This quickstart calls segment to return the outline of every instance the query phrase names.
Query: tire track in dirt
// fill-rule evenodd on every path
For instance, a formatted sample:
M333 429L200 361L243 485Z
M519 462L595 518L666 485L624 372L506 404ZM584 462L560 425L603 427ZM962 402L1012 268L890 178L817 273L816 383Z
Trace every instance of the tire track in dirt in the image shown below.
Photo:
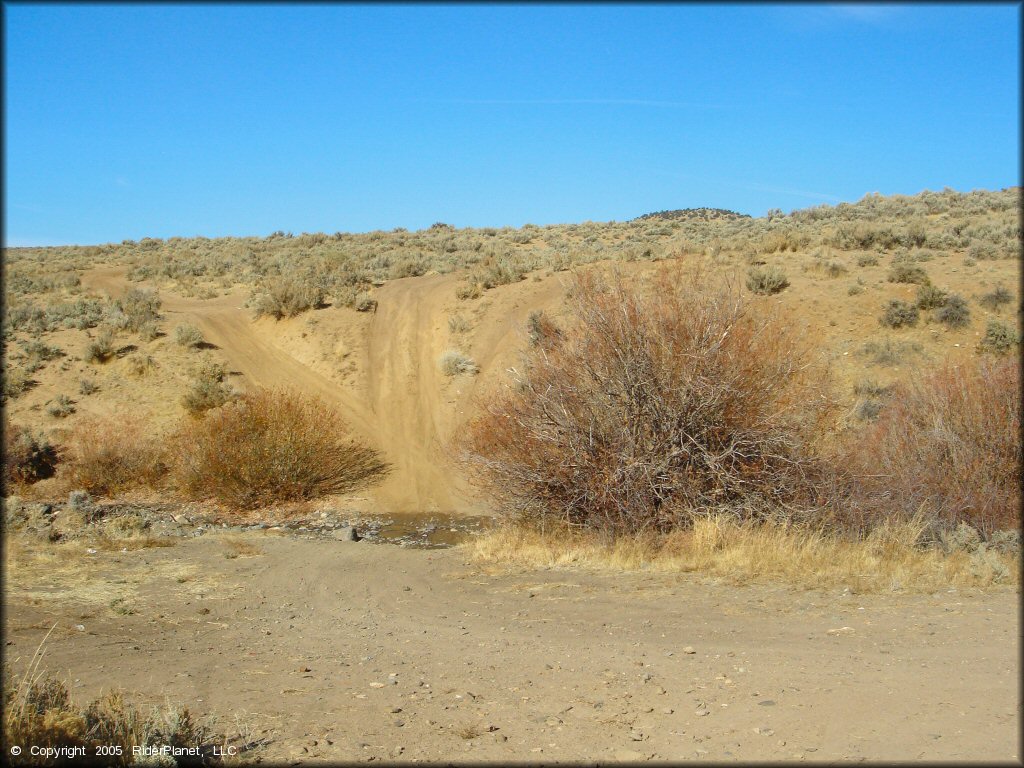
M260 332L259 323L253 322L238 289L229 295L207 300L185 298L172 293L162 293L163 311L197 325L207 342L217 347L232 372L242 375L240 386L293 387L318 396L337 407L355 434L379 450L392 465L392 472L379 486L367 491L383 512L459 512L466 501L462 479L445 463L441 444L448 436L452 419L441 396L442 382L437 361L442 341L443 301L453 294L454 276L432 276L391 281L378 292L378 307L367 338L366 396L344 388L301 362ZM95 269L83 274L83 286L117 297L130 287L124 267Z

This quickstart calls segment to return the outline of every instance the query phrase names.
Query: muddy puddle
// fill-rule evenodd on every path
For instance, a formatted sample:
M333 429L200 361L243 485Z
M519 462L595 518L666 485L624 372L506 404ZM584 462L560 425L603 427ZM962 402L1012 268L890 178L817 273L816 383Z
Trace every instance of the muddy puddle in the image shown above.
M440 549L450 547L482 532L494 524L494 518L483 516L471 516L440 513L404 513L353 521L360 537L368 542L389 544L418 549Z

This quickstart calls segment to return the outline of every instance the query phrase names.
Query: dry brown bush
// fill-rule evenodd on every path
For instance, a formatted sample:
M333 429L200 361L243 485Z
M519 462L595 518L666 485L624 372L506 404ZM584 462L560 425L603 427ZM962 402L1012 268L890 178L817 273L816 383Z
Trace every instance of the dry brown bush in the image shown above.
M607 279L578 273L570 291L573 326L528 351L524 371L506 394L495 399L465 430L462 454L478 484L508 503L521 517L556 520L615 533L670 530L690 524L694 515L717 511L748 518L813 515L822 509L829 470L815 455L811 447L834 408L825 371L813 361L809 349L779 315L745 300L735 284L712 282L699 273L685 273L664 268L650 284L629 284L618 273Z
M134 488L159 488L169 472L166 449L162 440L141 417L128 414L117 418L92 416L83 417L71 431L67 439L60 477L68 488L83 489L93 495L110 496Z
M4 430L4 484L30 484L53 476L59 460L58 450L44 434L35 432L21 425L7 424Z
M897 386L878 421L865 432L857 434L844 461L860 478L862 504L877 517L924 515L936 531L950 529L964 521L986 534L1020 525L1021 417L1019 360L1006 358L990 359L982 358L947 365Z
M67 758L43 752L47 747L54 750L76 748L84 750L86 757L81 759L86 765L223 765L224 750L216 751L214 746L234 741L240 754L260 747L258 743L214 731L210 726L214 718L199 719L186 707L173 705L169 700L164 707L144 708L126 698L123 692L115 689L81 707L72 700L67 683L39 668L42 658L40 646L25 672L17 677L5 663L3 671L3 740L10 764L39 766L68 764ZM140 759L134 752L136 747L146 747L156 751L163 747L199 752L175 759L167 755ZM30 748L37 748L39 753L33 754Z
M375 451L348 438L340 415L322 400L292 391L258 389L206 414L202 419L185 423L175 441L177 456L175 470L180 489L188 496L198 499L212 498L232 508L247 509L279 502L304 500L349 490L384 474L387 468Z

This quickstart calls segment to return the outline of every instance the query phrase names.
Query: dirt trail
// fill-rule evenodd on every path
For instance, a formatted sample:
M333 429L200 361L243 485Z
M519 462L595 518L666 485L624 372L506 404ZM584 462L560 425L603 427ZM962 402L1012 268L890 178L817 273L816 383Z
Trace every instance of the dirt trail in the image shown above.
M299 361L261 329L261 322L253 322L251 312L243 306L244 292L238 290L212 300L192 299L162 292L163 308L172 323L193 322L226 360L231 370L241 375L240 385L289 386L317 395L336 405L353 430L365 441L382 451L393 468L389 478L366 493L383 512L459 512L477 508L464 485L443 459L442 444L450 435L453 410L441 397L442 378L437 363L443 348L443 302L454 294L454 276L432 276L391 281L377 293L378 309L372 321L366 349L365 387L345 388ZM83 286L118 296L130 287L123 266L93 269L83 275Z
M489 574L467 565L457 549L429 552L386 545L298 539L251 531L245 538L260 554L226 559L226 536L214 533L166 549L106 554L89 565L91 604L82 600L26 600L15 583L6 594L8 658L23 664L54 621L60 624L49 642L44 666L75 682L72 695L84 702L115 685L230 718L237 713L273 738L265 757L276 762L378 760L547 761L684 760L766 761L913 760L1019 761L1018 595L1009 589L978 595L951 590L922 596L803 592L772 586L731 586L683 576L643 573L603 575L571 570ZM133 591L131 616L107 609L103 581L115 588L145 578ZM181 580L186 563L196 575Z
M446 276L433 276L425 278L409 278L391 281L379 292L378 309L371 324L368 342L366 375L369 404L384 452L394 463L395 471L380 489L407 511L445 511L459 508L466 500L442 454L442 445L449 437L452 415L441 394L443 383L438 361L444 350L443 305L453 294L453 280Z

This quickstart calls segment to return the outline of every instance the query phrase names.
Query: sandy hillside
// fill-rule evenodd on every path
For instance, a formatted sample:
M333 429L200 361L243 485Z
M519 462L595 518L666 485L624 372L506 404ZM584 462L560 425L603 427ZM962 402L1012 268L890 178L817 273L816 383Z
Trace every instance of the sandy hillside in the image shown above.
M508 287L467 310L454 296L457 275L435 275L390 281L377 293L378 309L372 313L328 310L281 322L265 318L254 321L241 290L213 299L186 298L165 292L161 297L168 327L187 322L197 326L217 357L224 360L238 389L254 386L298 388L336 405L354 432L383 453L393 468L387 480L364 493L373 511L471 513L484 509L452 466L446 450L457 426L468 416L478 386L494 385L516 361L525 343L525 321L531 309L557 309L566 282L563 274ZM482 369L482 376L447 378L438 364L443 353L463 340L449 326L448 318L461 312L473 323L469 350ZM82 286L116 298L132 286L121 267L101 267L83 273ZM135 388L145 389L147 382L139 381Z
M91 553L85 539L51 539L51 526L70 517L59 476L23 489L43 528L28 526L7 540L4 598L6 656L19 671L52 626L43 667L67 680L81 702L115 686L147 701L173 700L243 727L267 746L257 754L270 762L362 760L572 761L711 760L1020 760L1019 589L1006 586L916 594L896 583L886 594L860 595L843 588L807 591L772 583L727 584L693 574L613 573L574 567L528 571L474 565L466 549L425 550L368 542L337 541L327 532L198 526L193 504L143 499L180 529L171 540L138 549L106 541ZM572 269L618 268L635 275L681 259L743 283L751 265L784 268L791 284L778 295L748 298L760 308L780 310L811 339L832 370L846 410L837 429L856 427L865 395L933 366L974 356L990 320L1018 325L1020 258L969 255L990 223L979 214L973 241L938 214L918 214L935 232L933 250L900 245L934 285L969 301L970 321L953 328L925 313L915 326L886 329L878 318L892 298L914 303L918 285L889 281L898 253L865 243L838 249L846 222L817 235L809 223L775 233L777 223L726 221L703 233L664 221L491 232L446 230L334 238L307 236L214 244L204 240L68 249L66 266L30 249L15 261L23 325L7 335L6 355L32 379L4 402L9 421L60 437L89 415L115 420L134 412L155 429L170 428L186 415L181 401L197 366L223 362L233 388L292 386L336 405L354 434L380 451L393 470L382 483L342 498L319 499L297 515L500 515L489 499L473 495L448 449L461 424L511 380L526 348L528 316L541 309L559 324ZM356 283L346 282L356 260L337 250L332 301L291 318L255 317L249 298L264 276L306 275L314 248L353 249L366 264ZM110 302L131 287L160 290L159 334L115 331L115 353L103 364L87 362L84 350L109 322ZM31 309L89 299L99 307L91 324L56 323L45 334L34 330ZM456 349L480 367L477 374L444 375L439 360ZM174 342L174 328L187 322L200 329L206 344L193 350ZM372 296L376 312L334 297ZM74 410L56 415L51 407L64 394ZM40 340L51 346L47 359L30 360ZM523 274L484 286L502 268ZM785 234L795 246L768 247ZM872 223L882 235L896 224ZM986 300L999 287L1009 298Z
M531 311L542 310L559 319L570 272L541 270L524 280L501 286L466 301L455 297L461 273L393 279L375 290L375 313L330 306L288 319L254 318L240 285L214 298L187 297L161 289L164 337L152 342L124 339L132 353L104 365L87 364L74 353L94 331L64 331L52 336L70 355L36 373L37 386L8 405L10 420L60 432L72 426L83 415L135 411L159 426L181 418L180 397L186 387L190 368L203 356L226 363L230 384L241 391L254 385L294 387L315 394L337 406L354 432L381 452L393 470L382 484L359 493L354 502L366 511L472 513L489 512L488 500L475 498L446 453L458 426L496 389L507 385L527 345L526 322ZM787 313L815 343L833 369L839 392L853 410L858 401L853 389L866 381L884 387L920 368L973 355L989 318L1012 322L1012 308L988 309L974 303L970 323L961 330L926 321L913 328L885 329L877 322L882 304L893 297L913 302L917 286L888 282L886 264L860 267L855 284L850 274L830 278L797 254L777 255L769 260L785 267L794 284L778 296L749 299ZM1018 261L986 261L969 269L945 257L927 264L935 284L973 298L998 285L1017 292ZM148 281L128 281L124 266L100 266L82 271L82 289L94 294L117 297L130 287L152 287ZM76 413L57 420L41 412L58 393L74 392L78 377L94 377L104 384L96 395L75 398ZM180 323L196 324L210 347L198 355L184 352L165 336ZM479 375L444 376L438 361L448 348L466 352L480 368ZM742 265L683 255L685 264L703 264L719 274L743 281ZM616 268L633 274L660 268L655 262L589 264L581 269ZM136 376L127 366L140 354L152 361L151 371ZM868 286L851 296L850 284Z

